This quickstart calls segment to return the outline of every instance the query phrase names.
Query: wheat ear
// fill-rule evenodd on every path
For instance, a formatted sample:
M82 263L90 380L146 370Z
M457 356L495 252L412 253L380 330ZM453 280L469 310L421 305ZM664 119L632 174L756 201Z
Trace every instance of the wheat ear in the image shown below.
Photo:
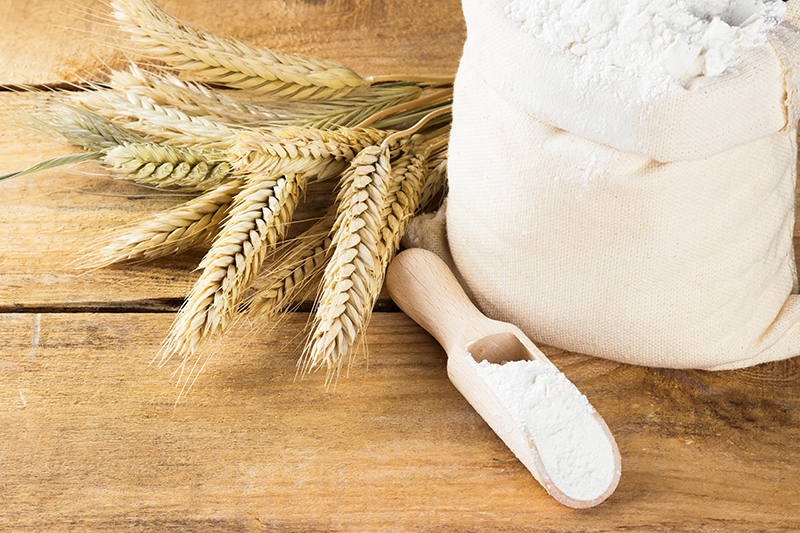
M373 146L363 149L352 161L350 167L342 179L342 189L338 197L339 205L332 244L334 250L323 275L323 283L313 323L313 329L299 364L301 372L306 373L324 366L328 369L328 381L339 372L344 357L356 341L366 324L380 288L377 284L380 268L379 246L381 218L391 171L389 149Z
M180 69L186 70L207 81L247 90L260 95L270 95L281 98L314 99L329 99L345 95L356 89L365 87L369 84L351 69L339 63L274 52L266 48L254 46L232 38L222 38L196 26L181 21L166 13L150 0L118 0L111 3L116 19L134 38L139 48L145 53Z
M353 126L382 110L418 98L422 90L414 84L396 83L372 86L363 91L332 100L308 101L287 100L260 102L251 95L227 91L231 94L195 83L182 80L174 76L146 71L132 64L127 71L114 71L111 75L110 85L117 91L130 92L148 98L158 105L179 109L189 115L208 119L223 124L232 124L257 128L289 126L323 129L333 129L340 126Z
M189 82L167 74L145 71L133 63L127 71L114 71L111 76L110 83L113 88L122 92L131 92L150 99L157 105L178 109L191 116L202 117L222 124L253 125L262 125L290 119L287 114L275 112L265 106L244 102L198 83Z
M241 189L241 181L233 180L183 204L132 225L117 228L93 251L83 256L76 266L83 269L93 269L128 261L144 261L175 254L208 241L215 235L230 206L233 199Z
M216 188L224 181L230 178L232 174L230 165L226 162L213 163L208 159L215 155L206 151L158 145L153 143L126 143L106 151L102 161L111 167L117 174L126 179L162 188L167 187L175 187L187 190L208 190Z
M334 100L310 102L306 101L298 102L289 100L276 102L271 106L274 111L286 116L286 118L277 118L271 122L277 125L297 126L306 128L331 129L338 127L355 127L370 117L388 108L393 108L400 104L417 99L422 91L418 86L402 83L398 83L370 87L363 91Z
M308 284L324 270L331 248L330 231L335 218L333 212L322 218L309 229L283 246L284 250L276 250L277 259L265 275L259 277L260 289L246 302L245 309L248 315L252 318L267 320L273 317L283 309L295 302L304 294Z
M73 97L73 101L77 102L100 115L142 135L150 141L182 147L211 150L227 148L239 131L226 125L201 117L190 116L181 110L159 105L148 98L131 92L121 93L110 91L93 91Z
M19 111L2 121L5 123L28 130L53 140L64 143L72 147L94 152L98 152L126 142L140 142L144 139L134 132L117 125L104 117L87 109L62 102L44 102L44 110Z
M230 156L229 160L235 169L245 169L249 172L270 174L299 173L306 175L316 175L318 180L340 175L348 163L363 148L381 143L387 136L386 132L371 129L357 130L343 128L333 131L293 128L284 128L279 130L264 132L248 132L240 134L227 152Z
M429 149L421 149L407 155L408 163L403 166L401 170L395 171L398 165L393 165L392 179L382 214L380 258L382 267L380 282L382 284L384 273L399 247L402 237L409 222L420 206L425 183L428 172L427 161L429 153Z
M201 345L212 336L223 331L230 324L244 291L249 287L260 268L267 253L272 250L285 235L287 227L305 183L301 175L292 174L276 178L268 175L255 175L250 177L241 192L236 196L227 219L199 267L202 271L173 325L162 350L161 364L165 363L173 354L180 354L185 359L194 354Z
M430 207L434 200L446 194L447 184L447 156L447 145L445 144L443 149L432 151L427 163L427 175L425 179L421 195L420 204L422 208Z

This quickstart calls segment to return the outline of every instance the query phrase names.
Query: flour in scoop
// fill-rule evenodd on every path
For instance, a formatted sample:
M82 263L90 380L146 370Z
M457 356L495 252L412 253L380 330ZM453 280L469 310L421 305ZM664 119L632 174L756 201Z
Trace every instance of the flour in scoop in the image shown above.
M484 361L474 364L479 375L487 384L515 421L531 438L552 481L564 494L576 500L589 501L601 496L612 482L615 472L615 460L613 448L603 428L594 415L595 411L584 395L560 372L553 365L539 361L524 360L507 362L501 365Z
M699 76L716 76L735 66L736 55L741 49L765 43L770 28L780 23L787 6L780 0L512 0L505 7L506 14L526 32L569 54L580 63L586 77L614 69L647 82L652 92L663 90L671 83L682 83Z

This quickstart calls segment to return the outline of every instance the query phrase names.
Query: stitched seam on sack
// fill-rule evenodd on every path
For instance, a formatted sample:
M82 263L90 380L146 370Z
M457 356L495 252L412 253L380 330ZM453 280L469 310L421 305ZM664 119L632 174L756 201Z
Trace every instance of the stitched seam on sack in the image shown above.
M782 68L784 88L786 95L785 101L786 121L785 125L778 131L786 131L796 120L795 111L795 107L793 103L794 91L793 77L791 73L792 67L792 63L786 50L781 42L779 37L773 34L769 34L767 40L774 50Z

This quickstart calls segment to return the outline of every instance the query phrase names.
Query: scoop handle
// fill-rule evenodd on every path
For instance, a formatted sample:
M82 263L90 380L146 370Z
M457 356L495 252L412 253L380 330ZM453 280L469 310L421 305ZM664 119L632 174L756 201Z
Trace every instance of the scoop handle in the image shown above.
M487 323L493 322L482 314L471 302L448 267L435 253L419 248L413 248L404 251L397 255L388 268L386 276L386 283L389 294L394 302L411 318L437 339L449 355L453 349L464 350L468 341L484 336Z

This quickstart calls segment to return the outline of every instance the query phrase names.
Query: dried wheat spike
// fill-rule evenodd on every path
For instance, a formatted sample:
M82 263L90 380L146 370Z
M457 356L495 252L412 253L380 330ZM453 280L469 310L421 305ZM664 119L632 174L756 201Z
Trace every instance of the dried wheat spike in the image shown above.
M106 152L102 162L112 167L117 174L126 179L159 187L177 187L188 190L208 190L216 188L224 181L231 178L231 167L227 162L212 163L209 159L213 154L205 151L159 145L152 143L125 143Z
M256 94L285 98L308 99L326 99L337 98L369 84L349 68L339 63L280 53L231 38L218 37L201 28L184 22L166 13L150 0L111 1L116 19L132 36L142 52L211 82L248 90Z
M259 278L262 286L246 303L246 312L252 318L267 320L273 317L280 311L293 303L304 294L308 284L324 270L331 248L330 231L335 217L331 212L291 242L287 242L275 255L278 259L265 275Z
M84 108L72 106L60 102L55 108L48 123L41 122L47 129L57 133L69 145L87 150L101 150L111 148L127 142L143 142L144 138L133 131L118 125L97 113Z
M380 236L381 212L384 204L391 171L389 150L376 146L364 148L352 161L350 167L343 177L337 219L334 225L333 243L334 251L324 273L321 293L317 305L312 332L299 364L302 372L309 372L324 366L328 369L328 379L337 374L344 359L367 323L379 290L377 282L381 268L378 248Z
M241 133L227 152L230 156L229 160L234 168L253 173L277 174L298 173L309 175L317 175L317 179L324 179L338 175L346 168L346 164L363 148L381 143L388 135L385 131L369 129L357 130L342 128L332 131L288 127L273 131Z
M427 163L427 175L424 182L420 203L423 208L430 206L434 199L438 197L443 190L446 190L447 184L447 148L445 144L444 149L440 150L436 153L431 153Z
M233 124L249 126L262 125L290 119L287 114L276 112L265 106L244 102L198 83L185 81L171 75L146 71L134 64L126 71L113 71L110 81L111 87L122 92L130 92L149 99L157 105L174 108L191 116L200 117L222 124Z
M107 239L95 250L86 254L77 264L78 268L93 269L128 261L146 261L175 254L208 241L218 230L234 198L241 189L241 181L233 180L190 201L135 224L115 229Z
M365 90L336 100L313 102L305 102L284 101L275 103L273 109L288 116L288 119L275 119L272 124L331 130L340 127L353 127L361 123L368 118L386 109L417 99L421 93L421 89L415 85L399 84L373 85Z
M299 198L305 186L305 181L300 175L292 174L276 178L263 174L250 177L242 190L236 197L222 228L199 266L202 271L172 327L169 336L162 350L162 365L174 354L184 355L184 360L195 353L200 346L213 335L221 332L230 324L244 291L249 287L260 268L267 253L272 250L284 236Z
M427 162L429 151L424 149L409 154L408 162L401 171L396 172L393 165L392 180L382 214L380 255L382 268L380 280L381 285L385 271L399 247L401 239L410 220L420 206L428 169Z
M331 129L341 126L354 126L380 110L419 98L421 90L418 86L401 83L376 85L357 93L333 100L310 101L306 100L257 101L252 94L245 91L223 91L212 89L201 84L182 80L172 75L147 71L132 64L127 71L114 71L111 75L110 85L117 91L130 92L148 98L158 105L179 109L189 115L208 119L223 124L232 124L254 128L270 128L292 126L308 128Z
M98 114L143 136L149 141L181 147L210 150L227 148L239 131L228 126L202 117L191 116L177 109L158 105L149 98L130 92L125 93L103 90L83 93L72 97L72 100L88 108Z

